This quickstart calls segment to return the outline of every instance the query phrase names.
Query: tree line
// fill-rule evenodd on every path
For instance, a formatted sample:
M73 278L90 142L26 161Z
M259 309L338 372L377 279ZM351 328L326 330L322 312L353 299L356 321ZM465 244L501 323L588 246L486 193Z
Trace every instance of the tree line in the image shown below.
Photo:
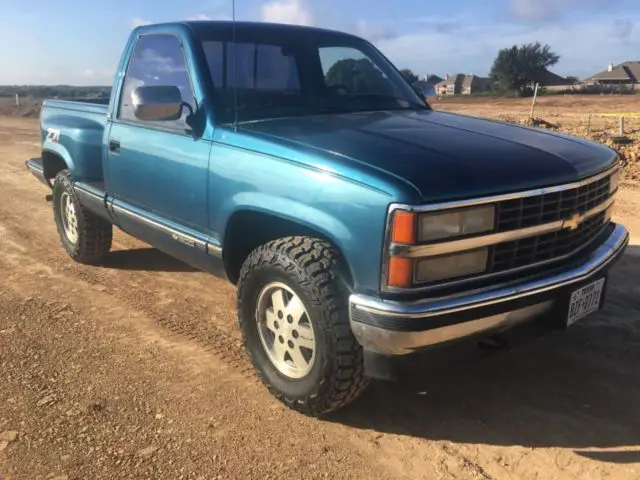
M21 97L50 98L58 97L63 98L85 98L89 97L100 98L109 98L111 87L99 86L80 86L58 85L22 85L20 86L0 86L0 97L13 97L17 94Z
M543 45L539 42L529 43L530 44L516 45L500 50L495 58L489 74L491 91L500 92L512 92L520 96L525 96L532 93L534 84L540 81L545 70L559 62L560 57L552 51L549 45ZM412 85L420 78L409 69L401 69L401 73ZM579 80L575 77L566 77L573 82Z

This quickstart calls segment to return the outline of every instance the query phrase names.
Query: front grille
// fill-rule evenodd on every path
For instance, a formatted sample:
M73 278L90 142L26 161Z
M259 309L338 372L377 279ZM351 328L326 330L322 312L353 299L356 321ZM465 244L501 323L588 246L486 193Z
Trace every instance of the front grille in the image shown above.
M497 228L499 232L523 228L565 219L578 212L583 213L599 205L609 199L610 175L578 188L500 202L497 206Z
M498 203L496 225L498 232L520 229L570 218L575 213L584 213L610 199L610 175L577 188L556 192L504 201ZM490 249L490 253L487 273L495 273L528 266L566 256L585 247L598 236L603 229L607 220L604 211L584 221L576 230L565 229L547 234L530 237L516 241L499 244Z
M541 262L552 260L556 258L565 256L580 249L590 243L602 230L605 224L605 213L603 212L585 221L575 230L563 230L497 245L493 249L489 264L490 272L499 272L530 265Z

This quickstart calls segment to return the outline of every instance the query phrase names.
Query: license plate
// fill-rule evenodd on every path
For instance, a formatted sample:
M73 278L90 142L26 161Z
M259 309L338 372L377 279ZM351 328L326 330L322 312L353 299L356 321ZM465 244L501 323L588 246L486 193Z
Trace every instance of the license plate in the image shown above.
M567 326L571 325L582 318L598 310L600 307L605 281L605 277L594 282L584 286L572 293L570 298L568 311Z

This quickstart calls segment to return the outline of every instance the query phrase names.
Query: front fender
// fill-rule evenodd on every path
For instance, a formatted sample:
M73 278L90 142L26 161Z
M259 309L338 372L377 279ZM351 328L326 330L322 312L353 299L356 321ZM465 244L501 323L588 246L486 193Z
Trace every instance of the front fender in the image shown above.
M289 197L276 196L256 191L240 192L229 198L223 205L220 211L221 216L217 235L222 239L224 249L224 233L233 215L240 212L254 212L299 225L329 240L337 247L344 257L356 291L371 293L377 291L379 284L385 206L381 203L380 208L365 208L356 201L350 204L334 202L309 204ZM362 190L365 194L372 191Z
M44 143L42 148L43 158L46 158L47 154L56 156L62 159L66 165L66 168L70 170L73 173L75 169L74 161L69 152L64 146L58 143L54 143L47 138Z
M287 198L275 196L258 192L243 192L231 198L223 212L223 221L225 225L233 214L239 211L253 211L281 218L307 227L318 231L325 237L332 241L342 250L352 241L352 234L347 226L339 219L315 207Z

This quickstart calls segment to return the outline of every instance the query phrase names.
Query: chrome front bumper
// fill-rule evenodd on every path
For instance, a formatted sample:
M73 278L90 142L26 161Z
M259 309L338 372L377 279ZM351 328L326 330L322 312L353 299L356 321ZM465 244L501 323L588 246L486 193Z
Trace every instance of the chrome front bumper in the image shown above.
M44 171L43 162L41 158L33 158L25 161L26 168L30 171L32 175L36 178L42 183L50 187L51 189L51 184L45 176Z
M356 338L365 350L388 355L404 355L423 348L450 342L474 335L499 331L542 316L556 308L564 293L582 283L604 274L623 253L629 241L629 235L624 226L617 224L609 237L579 265L559 273L506 287L444 299L413 302L395 302L356 294L350 295L350 324Z

